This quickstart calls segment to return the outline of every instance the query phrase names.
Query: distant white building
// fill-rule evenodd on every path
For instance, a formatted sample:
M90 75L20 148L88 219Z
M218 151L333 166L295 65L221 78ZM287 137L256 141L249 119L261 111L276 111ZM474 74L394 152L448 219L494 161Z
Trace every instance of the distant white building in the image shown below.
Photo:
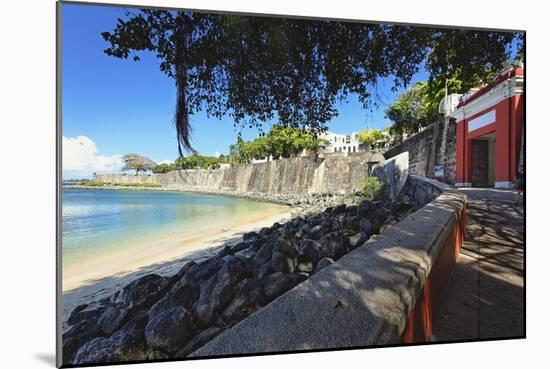
M319 152L326 154L335 153L346 153L344 154L369 151L370 152L384 151L389 148L390 142L389 143L390 137L388 133L384 131L383 133L386 138L379 140L372 144L367 146L361 144L358 139L359 132L354 132L349 135L335 133L328 131L321 134L317 137L328 141L328 145ZM281 159L279 158L270 156L269 158L255 158L251 160L251 163L261 163ZM307 156L311 154L305 149L297 156Z
M271 155L268 157L260 158L258 159L254 158L249 162L253 164L258 163L262 163L275 160L278 158L273 158L273 156Z
M325 147L323 151L326 153L336 153L341 152L348 153L364 151L360 146L360 142L358 140L358 132L353 132L351 135L339 134L327 131L327 132L321 134L319 138L327 140L329 143L327 147Z

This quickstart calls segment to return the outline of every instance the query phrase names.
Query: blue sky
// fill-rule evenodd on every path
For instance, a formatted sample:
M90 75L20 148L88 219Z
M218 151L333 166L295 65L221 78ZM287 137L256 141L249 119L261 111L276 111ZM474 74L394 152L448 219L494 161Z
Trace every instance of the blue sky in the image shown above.
M81 147L93 144L83 156L85 161L88 155L103 156L105 161L133 151L149 157L156 161L173 160L178 156L173 116L175 101L175 82L159 70L159 62L152 53L141 53L141 61L123 60L108 56L103 51L108 45L101 36L101 32L114 30L118 16L124 19L125 13L121 8L70 4L63 4L62 28L62 113L63 135L67 141L72 139L76 150ZM347 103L339 105L339 116L328 123L329 130L340 133L349 133L366 128L383 128L390 124L384 116L384 109L397 95L390 90L391 81L381 81L377 91L381 97L381 105L371 111L364 111L353 95ZM238 133L230 116L222 119L208 118L200 112L192 117L193 145L202 154L227 153L229 145L235 142ZM67 174L77 175L80 168L78 162L71 166L64 164ZM259 133L256 129L243 129L243 139L252 139ZM422 71L415 76L413 82L427 79L426 73ZM64 149L67 154L82 155L73 151L68 144ZM88 163L87 171L104 169ZM75 139L84 136L93 143Z

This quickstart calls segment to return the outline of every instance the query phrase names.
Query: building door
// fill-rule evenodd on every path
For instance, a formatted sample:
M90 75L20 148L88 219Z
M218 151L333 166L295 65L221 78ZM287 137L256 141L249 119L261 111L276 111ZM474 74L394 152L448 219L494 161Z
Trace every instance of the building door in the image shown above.
M487 187L489 184L489 144L488 140L472 140L472 186L477 187Z

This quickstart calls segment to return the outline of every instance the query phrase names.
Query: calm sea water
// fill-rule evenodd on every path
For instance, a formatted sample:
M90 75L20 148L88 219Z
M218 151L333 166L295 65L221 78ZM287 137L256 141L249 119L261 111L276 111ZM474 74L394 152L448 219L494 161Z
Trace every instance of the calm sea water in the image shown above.
M221 227L232 219L264 213L271 207L276 208L276 205L241 199L219 196L177 192L126 190L96 190L64 189L62 206L63 216L62 230L63 264L68 265L75 263L89 256L132 247L136 240L142 242L162 236L173 234L199 235L201 229L218 225Z

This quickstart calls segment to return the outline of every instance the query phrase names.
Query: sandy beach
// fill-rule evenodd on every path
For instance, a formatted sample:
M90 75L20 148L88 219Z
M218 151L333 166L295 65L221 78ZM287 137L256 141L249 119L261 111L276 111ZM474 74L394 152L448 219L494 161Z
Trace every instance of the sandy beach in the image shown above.
M266 214L258 214L228 220L221 229L218 225L199 230L192 234L183 235L178 238L162 238L155 240L154 244L146 243L132 247L131 251L125 250L94 258L76 266L64 268L63 273L63 321L65 322L73 308L81 304L99 300L108 296L123 286L144 275L154 273L165 276L169 276L175 273L187 262L193 260L198 261L203 260L215 254L223 246L240 241L243 233L260 229L291 217L291 208L281 206L274 214L272 209Z
M176 239L165 237L159 238L152 243L146 242L136 245L130 250L123 250L103 256L99 255L88 261L82 262L75 266L64 268L63 273L63 293L91 284L105 277L120 277L135 271L146 266L183 257L192 252L199 250L206 250L213 247L220 246L231 241L237 241L243 233L270 225L284 218L290 217L290 208L282 207L274 215L272 210L267 214L256 215L251 217L244 216L238 219L228 220L221 229L216 225L199 229L195 233L182 235Z

